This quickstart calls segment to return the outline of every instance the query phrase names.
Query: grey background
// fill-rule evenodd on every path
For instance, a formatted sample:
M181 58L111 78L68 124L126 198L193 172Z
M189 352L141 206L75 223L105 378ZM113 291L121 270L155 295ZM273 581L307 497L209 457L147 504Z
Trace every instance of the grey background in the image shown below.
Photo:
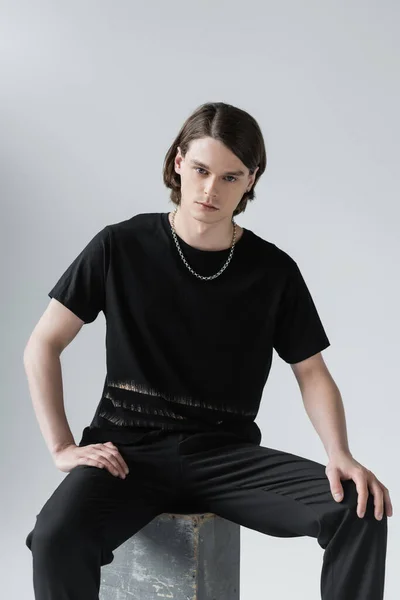
M24 345L49 300L47 293L80 250L101 227L141 212L172 210L161 176L163 157L184 120L203 101L224 101L244 108L258 120L266 140L269 166L256 187L257 198L236 221L289 252L298 263L311 290L332 345L323 355L343 397L351 450L356 459L373 471L390 490L395 514L390 518L385 599L398 598L400 543L398 519L399 407L399 138L400 43L398 34L400 10L396 1L292 2L112 2L83 0L66 2L0 2L0 141L2 309L1 446L1 580L6 599L33 599L30 550L23 544L37 513L66 474L56 470L35 420L22 362ZM318 600L322 551L314 538L278 539L242 527L241 598L290 598ZM303 408L301 396L291 369L276 354L257 420L263 432L262 445L277 447L327 464L327 455ZM76 440L92 417L100 397L105 372L104 317L101 313L93 325L84 327L62 356L64 392L67 415Z

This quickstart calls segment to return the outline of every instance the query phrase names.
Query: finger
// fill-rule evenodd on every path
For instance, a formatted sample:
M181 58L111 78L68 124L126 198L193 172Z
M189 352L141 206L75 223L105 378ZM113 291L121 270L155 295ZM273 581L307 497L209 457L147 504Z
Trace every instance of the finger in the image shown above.
M108 443L102 444L103 448L106 452L107 457L113 465L115 469L117 469L119 475L123 478L125 478L128 470L127 466L125 462L119 452L118 448L113 445L112 442L106 442Z
M393 516L393 508L390 497L388 488L383 487L384 504L385 504L386 513L389 517Z
M107 442L107 443L103 445L107 445L115 451L113 453L121 465L123 469L123 470L126 474L129 473L129 468L127 464L116 446L111 442Z
M356 484L357 493L358 493L357 513L360 518L363 518L365 514L368 497L369 493L366 476L364 475L357 475L352 478Z
M88 456L84 458L85 462L84 464L109 471L112 475L118 476L118 471L112 467L109 461L105 459L102 455L94 455L92 456Z
M383 503L384 498L382 489L377 480L374 479L370 484L371 491L374 497L374 501L375 509L374 513L376 519L381 520L383 515L384 501Z
M109 451L108 451L106 455L106 457L112 465L115 470L116 470L118 475L122 478L126 478L125 470L124 468L119 461L117 456L113 453Z
M336 468L335 470L333 470L329 473L328 478L330 482L331 491L332 495L337 502L341 501L343 497L343 489L341 483L339 472Z
M109 450L101 447L99 447L94 457L96 461L97 460L101 462L113 475L118 476L125 478L125 475L118 462L112 455L110 455Z
M378 479L376 477L376 480L380 486L382 490L383 494L384 504L386 515L390 517L393 516L393 508L388 488Z
M129 470L128 466L122 456L117 449L114 453L112 450L110 451L118 463L124 475L128 474Z

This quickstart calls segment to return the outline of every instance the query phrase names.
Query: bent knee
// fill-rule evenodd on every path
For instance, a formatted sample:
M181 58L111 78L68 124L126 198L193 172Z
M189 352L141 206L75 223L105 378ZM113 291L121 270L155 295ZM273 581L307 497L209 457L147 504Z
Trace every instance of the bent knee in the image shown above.
M64 522L61 518L57 520L51 519L43 515L39 514L36 519L36 523L33 529L28 534L25 540L25 544L31 551L36 550L54 552L61 548L65 551L68 546L75 547L78 541L82 539L82 533L79 528L70 523Z
M354 513L358 513L359 501L360 500L356 484L353 480L346 480L341 482L344 491L344 495L343 500L338 504L342 504L344 508L348 509L350 508ZM365 514L364 518L368 519L373 518L375 519L375 500L373 495L368 489L368 496L367 501L365 507Z

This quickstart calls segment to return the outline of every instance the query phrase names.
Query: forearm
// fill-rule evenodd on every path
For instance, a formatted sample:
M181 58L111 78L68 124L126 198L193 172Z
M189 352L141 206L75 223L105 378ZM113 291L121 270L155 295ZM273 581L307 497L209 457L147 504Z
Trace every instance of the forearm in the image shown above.
M302 394L304 406L307 413L324 446L329 458L334 454L342 452L350 453L348 442L345 412L340 392L336 384L329 373L319 373L319 374L309 378L307 382L303 384Z
M48 344L32 336L24 350L24 366L28 381L29 389L35 413L44 439L49 450L52 455L63 446L75 443L72 433L68 424L64 408L61 361L58 351Z

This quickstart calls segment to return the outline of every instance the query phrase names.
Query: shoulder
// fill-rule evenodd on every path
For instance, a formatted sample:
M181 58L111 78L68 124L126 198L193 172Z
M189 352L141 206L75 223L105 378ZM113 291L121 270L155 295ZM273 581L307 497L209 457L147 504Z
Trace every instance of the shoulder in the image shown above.
M253 253L258 256L268 269L273 269L285 275L290 275L298 268L297 263L293 256L271 241L265 239L251 230L248 230Z
M127 219L112 223L110 223L106 226L110 231L110 232L118 234L119 233L130 232L140 230L144 228L149 228L154 227L155 223L159 221L160 213L154 212L152 213L139 213L134 215Z
M134 215L127 219L112 223L109 223L105 228L114 241L133 241L143 235L153 234L159 226L160 220L160 213L156 212L150 213L139 213Z

